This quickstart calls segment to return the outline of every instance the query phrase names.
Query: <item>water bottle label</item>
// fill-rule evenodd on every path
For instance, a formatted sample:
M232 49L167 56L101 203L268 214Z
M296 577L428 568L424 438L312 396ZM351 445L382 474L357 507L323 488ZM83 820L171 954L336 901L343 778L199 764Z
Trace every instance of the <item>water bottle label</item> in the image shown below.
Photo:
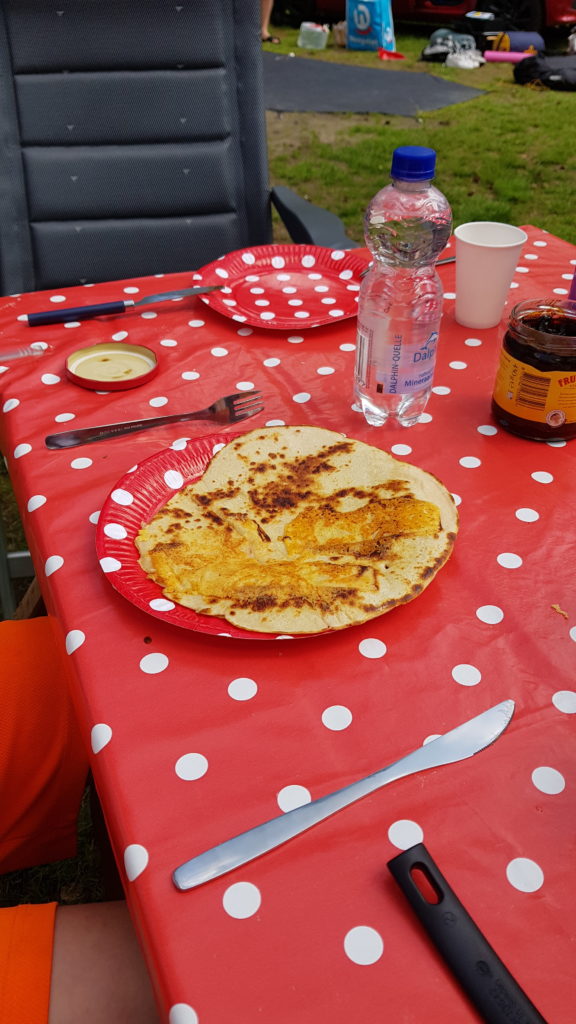
M434 372L438 334L435 330L427 330L421 338L408 345L402 333L396 333L383 344L375 329L359 322L358 327L359 361L357 374L361 385L382 394L399 395L421 391L431 385Z

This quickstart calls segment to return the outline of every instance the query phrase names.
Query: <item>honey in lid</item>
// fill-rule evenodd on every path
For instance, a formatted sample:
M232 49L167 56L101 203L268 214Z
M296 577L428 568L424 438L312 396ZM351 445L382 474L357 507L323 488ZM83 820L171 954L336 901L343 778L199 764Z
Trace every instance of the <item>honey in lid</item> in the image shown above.
M66 375L73 382L88 389L109 391L129 389L142 385L151 379L158 370L156 354L146 347L130 344L110 342L79 349L68 356L66 362Z

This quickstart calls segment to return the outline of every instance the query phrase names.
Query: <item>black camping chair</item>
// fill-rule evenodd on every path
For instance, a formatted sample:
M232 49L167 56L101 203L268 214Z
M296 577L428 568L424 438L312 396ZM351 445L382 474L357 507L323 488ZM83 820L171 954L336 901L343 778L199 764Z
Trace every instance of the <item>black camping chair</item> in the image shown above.
M2 0L0 28L0 125L4 141L0 151L0 294L159 273L193 270L234 249L271 242L271 201L276 204L294 241L337 247L353 247L337 217L308 203L285 188L269 189L258 0L182 0L179 5L155 0Z

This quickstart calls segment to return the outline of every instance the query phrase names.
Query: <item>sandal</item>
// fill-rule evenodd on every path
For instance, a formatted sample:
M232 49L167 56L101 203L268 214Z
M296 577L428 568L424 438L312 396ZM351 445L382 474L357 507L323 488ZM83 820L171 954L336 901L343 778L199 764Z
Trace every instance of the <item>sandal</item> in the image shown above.
M269 35L261 38L262 43L273 44L280 44L281 40L278 36Z

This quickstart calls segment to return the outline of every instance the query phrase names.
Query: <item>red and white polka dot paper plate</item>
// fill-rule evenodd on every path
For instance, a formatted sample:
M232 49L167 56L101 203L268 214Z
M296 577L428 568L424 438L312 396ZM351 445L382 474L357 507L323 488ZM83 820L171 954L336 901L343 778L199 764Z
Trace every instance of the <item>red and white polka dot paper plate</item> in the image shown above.
M174 441L171 447L153 455L134 467L118 481L106 499L99 518L96 539L97 554L102 570L113 587L136 607L162 620L181 627L209 634L242 639L279 639L280 635L240 629L222 618L200 614L165 597L160 587L147 577L139 563L135 539L140 529L178 490L200 478L214 454L242 432L228 434L216 433L193 439L183 438Z
M356 250L334 250L311 245L266 245L232 252L207 265L194 274L194 279L207 284L224 284L220 291L199 297L210 308L234 320L254 327L287 330L318 327L356 316L362 270L367 266L366 256L358 254Z
M100 514L96 538L97 555L102 569L112 586L132 604L151 615L181 627L210 634L252 639L257 638L270 639L274 636L238 629L223 619L199 614L166 598L158 585L148 578L139 564L135 538L141 528L178 490L200 478L215 452L239 434L217 433L194 439L183 438L174 441L171 447L155 454L134 467L118 481L107 497Z

